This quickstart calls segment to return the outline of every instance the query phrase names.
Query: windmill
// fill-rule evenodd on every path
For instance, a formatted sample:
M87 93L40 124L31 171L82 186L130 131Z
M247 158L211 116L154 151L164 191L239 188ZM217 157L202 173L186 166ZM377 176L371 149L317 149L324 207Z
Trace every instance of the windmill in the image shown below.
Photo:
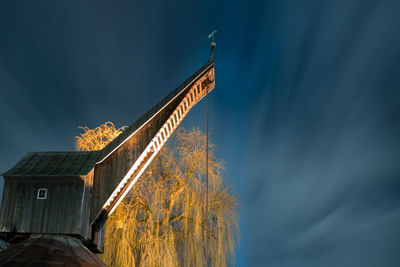
M111 142L103 150L87 152L32 152L27 154L13 167L3 174L5 181L0 220L0 232L6 241L13 242L26 239L33 234L71 236L78 240L93 252L102 253L104 245L105 223L159 151L193 106L211 91L215 87L214 56L215 41L211 45L211 53L208 62L198 70L173 91L154 106Z

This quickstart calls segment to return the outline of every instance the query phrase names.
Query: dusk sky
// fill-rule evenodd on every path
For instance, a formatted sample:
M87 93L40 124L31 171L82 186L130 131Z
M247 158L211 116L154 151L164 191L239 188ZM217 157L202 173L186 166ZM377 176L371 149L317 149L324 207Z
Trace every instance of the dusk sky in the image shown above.
M207 35L217 29L215 53L216 86L210 95L210 138L217 146L217 154L226 164L226 176L240 200L240 222L241 240L236 252L236 266L308 267L333 266L395 267L400 265L400 0L340 0L210 1L0 1L0 173L7 171L28 151L68 151L74 149L74 137L80 133L78 126L96 127L109 120L118 126L129 125L207 62L210 50ZM199 127L205 130L205 103L203 99L186 117L183 124L185 128Z

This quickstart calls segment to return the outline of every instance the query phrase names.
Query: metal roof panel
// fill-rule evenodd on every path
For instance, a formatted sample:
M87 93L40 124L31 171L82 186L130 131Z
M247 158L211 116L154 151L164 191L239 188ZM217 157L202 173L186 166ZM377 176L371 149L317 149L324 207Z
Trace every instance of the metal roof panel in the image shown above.
M26 154L13 168L2 174L4 176L72 176L85 175L93 169L100 155L100 151L94 151L90 152L82 151L76 152L31 152Z

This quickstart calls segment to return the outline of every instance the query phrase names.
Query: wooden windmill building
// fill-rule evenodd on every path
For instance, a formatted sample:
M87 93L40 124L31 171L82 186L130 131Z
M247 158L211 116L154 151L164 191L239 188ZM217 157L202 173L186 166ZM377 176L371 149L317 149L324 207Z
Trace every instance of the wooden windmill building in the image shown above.
M121 201L192 107L214 88L214 59L212 50L209 61L177 88L148 111L102 150L90 152L40 152L28 153L11 169L3 174L5 181L0 220L0 231L7 240L11 240L17 237L26 237L32 234L52 234L73 236L79 239L94 252L102 252L104 243L104 223Z

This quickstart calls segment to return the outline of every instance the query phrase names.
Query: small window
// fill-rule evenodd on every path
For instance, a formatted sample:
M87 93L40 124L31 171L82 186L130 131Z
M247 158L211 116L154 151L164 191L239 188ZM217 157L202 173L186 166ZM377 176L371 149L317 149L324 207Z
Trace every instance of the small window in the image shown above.
M37 194L37 199L47 199L47 189L45 188L39 188Z

